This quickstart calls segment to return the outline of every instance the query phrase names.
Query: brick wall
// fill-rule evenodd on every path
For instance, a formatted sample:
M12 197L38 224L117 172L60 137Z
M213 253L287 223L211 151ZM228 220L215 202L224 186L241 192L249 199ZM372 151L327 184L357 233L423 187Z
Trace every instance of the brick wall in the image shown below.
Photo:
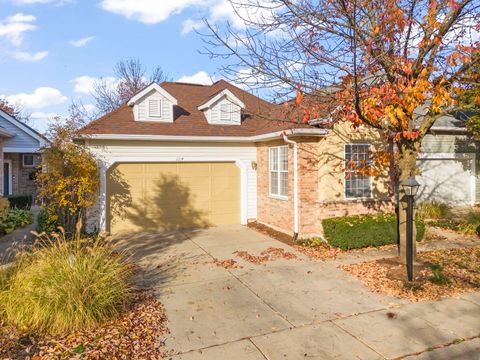
M391 200L388 196L378 196L376 200L350 200L324 201L325 195L322 191L319 174L321 167L325 166L320 155L322 144L318 138L295 138L298 144L299 170L299 236L304 238L316 236L323 234L321 223L322 219L333 217L394 211ZM257 221L276 229L291 234L293 231L293 147L289 146L288 160L289 174L289 180L288 199L278 199L269 195L269 147L287 145L281 140L257 143ZM343 173L332 172L327 176L332 176L343 183Z
M35 194L35 182L31 178L30 174L35 171L37 166L41 163L41 156L34 153L34 161L35 167L23 167L22 160L22 154L18 153L4 153L4 160L11 160L12 164L12 194Z

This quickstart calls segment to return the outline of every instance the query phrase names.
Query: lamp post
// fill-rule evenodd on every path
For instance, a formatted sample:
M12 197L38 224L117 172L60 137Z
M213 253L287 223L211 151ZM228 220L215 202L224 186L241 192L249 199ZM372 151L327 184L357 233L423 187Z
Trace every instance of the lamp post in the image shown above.
M413 281L413 260L414 256L413 251L414 247L413 238L413 229L414 223L413 212L414 198L417 193L418 189L420 185L415 179L415 178L411 176L401 184L407 200L406 219L406 249L407 271L407 275L408 281Z

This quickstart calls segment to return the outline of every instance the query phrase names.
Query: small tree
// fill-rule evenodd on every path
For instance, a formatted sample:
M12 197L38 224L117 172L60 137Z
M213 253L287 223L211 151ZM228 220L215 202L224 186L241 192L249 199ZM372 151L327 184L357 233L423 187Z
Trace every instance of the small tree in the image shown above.
M273 96L277 99L291 97L297 91L297 101L290 103L302 110L295 112L302 114L301 120L325 118L349 121L355 129L365 126L377 129L389 140L396 144L398 157L396 161L397 181L401 182L416 173L416 162L423 138L439 117L453 113L465 105L458 102L465 89L465 82L475 73L470 70L478 63L479 46L475 39L479 29L479 2L471 0L297 0L229 0L236 14L245 24L245 32L229 26L223 28L208 24L207 51L211 56L231 57L238 60L227 63L222 72L243 84L277 90ZM400 257L405 260L405 230L400 226ZM400 223L404 222L405 212L400 210ZM336 109L326 115L325 109ZM329 102L335 106L325 106Z
M50 143L43 153L42 169L38 173L36 179L38 190L38 197L44 207L47 229L53 230L58 226L62 226L68 234L73 234L80 220L83 225L87 208L94 205L98 199L99 177L96 160L93 156L84 146L77 144L73 141L79 129L78 122L73 119L65 121L58 119L49 127L48 134Z
M0 98L0 110L4 110L3 111L19 120L24 121L22 122L28 123L30 120L30 116L25 111L23 107L19 104L14 104L10 103L7 99L3 98Z

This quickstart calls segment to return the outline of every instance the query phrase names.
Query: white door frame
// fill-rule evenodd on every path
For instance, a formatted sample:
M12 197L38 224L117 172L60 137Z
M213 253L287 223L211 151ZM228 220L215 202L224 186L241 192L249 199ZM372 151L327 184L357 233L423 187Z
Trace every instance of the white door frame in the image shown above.
M106 221L107 217L106 196L107 191L106 186L107 179L106 176L109 168L118 163L150 163L157 162L161 163L176 162L184 163L193 162L234 162L240 170L240 212L241 216L240 223L243 225L247 224L248 214L248 162L234 157L199 157L165 156L155 156L153 157L116 157L100 164L100 199L99 203L100 207L99 222L99 227L101 232L106 232Z
M7 194L2 194L5 195L10 195L13 193L12 188L13 179L13 175L12 160L10 159L4 159L4 161L2 162L9 164L9 180L9 190L8 188L9 193ZM3 193L3 189L2 187L2 191ZM3 172L3 169L2 170Z

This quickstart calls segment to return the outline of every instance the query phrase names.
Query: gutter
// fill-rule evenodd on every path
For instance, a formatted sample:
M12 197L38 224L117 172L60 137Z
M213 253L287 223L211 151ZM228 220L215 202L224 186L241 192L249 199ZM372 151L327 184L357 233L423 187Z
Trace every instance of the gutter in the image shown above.
M293 180L294 192L293 200L294 212L294 229L293 240L296 241L298 237L299 229L299 219L298 184L298 146L297 142L289 139L285 130L282 134L284 141L288 144L293 145L293 158L294 176ZM292 133L293 135L293 130Z
M276 139L283 136L285 130L264 134L252 136L188 136L166 135L122 134L90 134L82 135L77 138L79 140L132 140L155 141L179 141L202 142L257 142ZM316 128L298 128L296 129L290 129L291 134L289 136L326 136L329 130Z

